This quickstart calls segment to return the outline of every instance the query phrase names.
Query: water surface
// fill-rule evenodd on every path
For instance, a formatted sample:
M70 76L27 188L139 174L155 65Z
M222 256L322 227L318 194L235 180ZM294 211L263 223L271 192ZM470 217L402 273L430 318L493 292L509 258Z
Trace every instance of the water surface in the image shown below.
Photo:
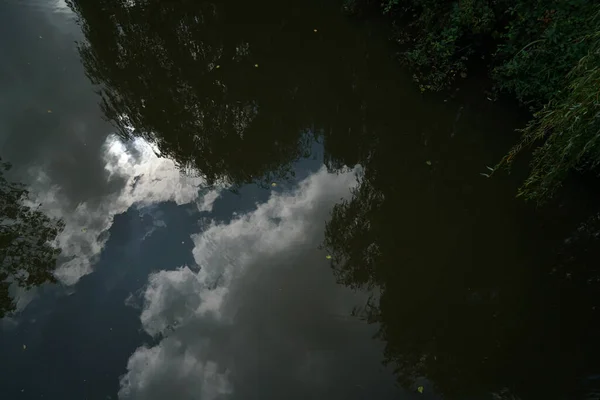
M474 78L457 91L440 97L424 97L395 61L394 50L377 24L345 18L336 2L225 2L92 0L0 2L0 45L5 55L1 63L0 138L2 157L15 165L10 177L26 183L46 214L66 221L58 243L62 250L56 283L25 292L16 289L19 312L2 320L0 389L6 399L307 399L513 398L572 398L587 387L596 367L596 303L589 277L578 273L580 263L570 248L590 238L576 229L592 208L591 198L582 190L540 210L514 197L522 172L485 179L486 167L495 163L515 139L514 129L524 121L513 105L488 101Z

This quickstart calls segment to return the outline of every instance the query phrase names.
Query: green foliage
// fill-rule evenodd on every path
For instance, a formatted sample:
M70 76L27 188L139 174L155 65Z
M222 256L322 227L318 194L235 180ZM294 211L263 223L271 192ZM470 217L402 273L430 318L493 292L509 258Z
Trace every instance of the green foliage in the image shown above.
M516 154L532 143L543 140L543 144L535 150L532 163L532 171L519 193L527 199L544 200L550 197L561 184L570 170L595 170L600 163L600 98L600 33L585 39L594 41L589 53L581 59L568 75L569 85L564 94L558 96L547 104L522 131L523 135L521 140L500 163L510 165ZM598 21L597 17L593 20Z
M565 75L585 53L588 45L581 35L589 26L589 16L594 6L586 0L538 0L534 1L512 0L405 0L384 0L381 4L384 13L391 15L402 28L397 40L406 47L402 53L402 59L415 70L415 78L422 90L438 91L447 88L459 76L465 76L469 62L473 56L493 56L495 66L493 74L499 89L514 93L519 100L539 106L549 100L564 84ZM499 45L495 51L493 44Z
M8 181L3 174L10 169L10 164L3 162L0 158L0 318L15 309L15 304L9 293L9 287L12 281L19 286L28 289L46 282L55 282L54 271L60 250L50 244L64 227L63 221L53 220L36 208L32 208L24 204L28 197L28 192L23 184Z
M600 161L600 149L597 143L598 127L598 80L599 72L598 37L594 32L600 32L597 3L584 0L381 0L380 4L384 13L392 17L397 28L396 40L403 45L402 60L413 69L415 80L423 92L443 90L453 83L458 76L466 76L468 67L475 56L492 60L489 66L497 90L510 93L537 114L522 132L524 137L507 155L499 165L508 165L522 148L539 141L540 147L535 150L531 174L518 194L526 198L541 201L552 195L571 170L595 169Z
M481 38L493 31L497 21L495 8L496 0L470 0L456 1L434 0L413 0L402 2L398 0L389 0L382 3L384 13L392 15L399 20L403 28L396 40L405 47L401 54L401 59L416 71L414 77L422 91L438 91L447 87L459 76L465 77L467 72L467 63L482 45Z
M513 93L519 101L533 106L537 109L560 93L568 84L567 74L573 67L588 51L590 44L586 35L594 23L588 18L594 7L588 0L538 0L518 2L506 11L511 21L502 37L502 41L495 55L497 66L492 73L499 88Z

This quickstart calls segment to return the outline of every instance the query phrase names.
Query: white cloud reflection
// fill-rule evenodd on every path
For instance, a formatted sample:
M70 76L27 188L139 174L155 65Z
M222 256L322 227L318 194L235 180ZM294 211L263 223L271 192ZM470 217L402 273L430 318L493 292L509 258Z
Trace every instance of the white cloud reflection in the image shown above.
M219 372L216 364L210 361L202 362L197 359L197 350L189 347L180 341L170 338L165 340L158 346L152 348L144 347L138 348L130 358L127 364L128 373L121 381L122 388L119 393L119 398L152 399L195 399L212 400L232 392L232 388L229 382L227 372Z
M231 222L221 224L213 223L203 232L192 236L194 243L193 255L196 265L191 267L186 266L170 271L161 271L150 276L144 295L144 302L141 318L143 330L161 340L155 347L139 347L130 358L127 367L127 373L122 377L119 397L123 399L162 399L167 397L206 400L212 400L233 393L233 385L229 378L229 365L222 365L211 346L214 341L226 341L238 311L237 305L227 303L241 280L249 274L249 270L256 272L261 265L286 251L314 245L314 236L323 229L324 220L331 206L342 197L348 196L356 181L354 170L339 174L330 174L323 168L298 184L293 192L281 193L273 192L269 200L247 214L236 216Z
M65 0L51 0L50 3L52 8L54 12L59 13L72 13L71 9L70 9Z
M210 193L208 201L201 198L200 191L205 184L202 178L182 174L173 161L159 156L156 149L142 138L125 143L115 135L110 135L103 146L102 155L108 180L114 180L122 182L118 189L99 198L73 205L62 195L60 187L51 183L46 175L41 172L37 184L33 185L35 203L41 203L43 211L54 218L62 218L65 223L65 230L57 237L56 245L62 249L61 262L56 272L57 278L64 284L71 285L75 283L83 276L90 273L108 239L108 232L112 225L115 216L124 212L133 206L144 207L172 200L179 205L200 201L204 210L210 210L217 195Z

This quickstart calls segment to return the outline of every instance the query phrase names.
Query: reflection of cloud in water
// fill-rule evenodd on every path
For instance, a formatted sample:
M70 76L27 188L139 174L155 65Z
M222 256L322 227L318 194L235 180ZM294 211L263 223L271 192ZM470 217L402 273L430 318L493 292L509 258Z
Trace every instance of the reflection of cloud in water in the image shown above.
M141 138L125 143L112 134L107 139L103 149L103 157L108 179L123 182L119 189L98 199L73 205L62 195L60 187L52 184L45 174L41 173L37 183L33 185L35 203L42 203L42 209L53 217L64 219L66 225L64 230L57 239L57 245L62 249L61 264L55 274L63 284L74 284L83 276L91 272L93 265L107 241L109 229L112 225L114 216L126 211L132 206L145 207L165 201L173 201L180 205L199 201L205 209L210 209L216 196L212 195L207 201L199 198L199 191L204 182L202 178L183 175L172 160L159 157L153 147Z
M10 296L15 300L15 305L16 307L15 312L19 312L26 308L29 303L35 299L38 294L36 290L31 290L33 289L28 290L24 288L18 286L14 284L11 284L9 291Z
M141 239L143 241L153 234L156 230L160 228L164 228L168 225L166 223L162 218L164 217L164 213L159 209L155 206L150 206L145 208L140 208L139 212L142 219L147 216L151 219L152 223L149 228Z
M70 13L72 12L70 8L68 6L65 0L54 0L50 2L53 4L53 9L55 12L62 13Z
M72 14L72 11L65 0L30 0L26 1L20 0L3 0L11 5L15 5L27 8L34 11L47 12L59 14Z
M121 379L120 397L130 399L188 398L210 400L233 392L227 367L217 360L212 344L229 336L238 311L235 306L228 304L231 294L236 293L236 283L252 269L255 276L257 268L273 257L313 244L314 238L322 228L323 219L335 201L350 194L350 188L356 184L354 171L331 175L323 168L300 183L292 193L272 193L270 199L249 213L237 216L227 224L212 223L204 232L192 236L194 243L193 255L197 265L192 267L184 266L176 270L158 272L150 276L145 292L141 317L142 326L147 333L162 340L154 347L139 347L130 358L127 366L128 372Z

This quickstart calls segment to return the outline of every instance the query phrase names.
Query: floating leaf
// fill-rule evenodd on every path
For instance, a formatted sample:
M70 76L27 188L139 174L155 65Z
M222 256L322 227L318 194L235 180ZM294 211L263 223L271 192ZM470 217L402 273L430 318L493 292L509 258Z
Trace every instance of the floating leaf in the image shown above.
M327 255L326 258L327 259L329 260L333 258L332 257L331 255Z
M274 182L270 185L273 187L276 187L277 185L278 184Z
M219 69L220 67L220 65L216 65L216 67L214 68Z
M258 68L258 64L255 64L255 67Z
M433 165L432 164L432 162L428 160L427 159L426 164L429 166Z
M314 32L317 33L317 29L314 29Z
M52 110L48 109L47 112L48 113L52 113Z
M418 392L422 394L424 392L424 388L423 386L419 386L417 389Z
M23 350L26 350L26 346L25 343L23 346Z

